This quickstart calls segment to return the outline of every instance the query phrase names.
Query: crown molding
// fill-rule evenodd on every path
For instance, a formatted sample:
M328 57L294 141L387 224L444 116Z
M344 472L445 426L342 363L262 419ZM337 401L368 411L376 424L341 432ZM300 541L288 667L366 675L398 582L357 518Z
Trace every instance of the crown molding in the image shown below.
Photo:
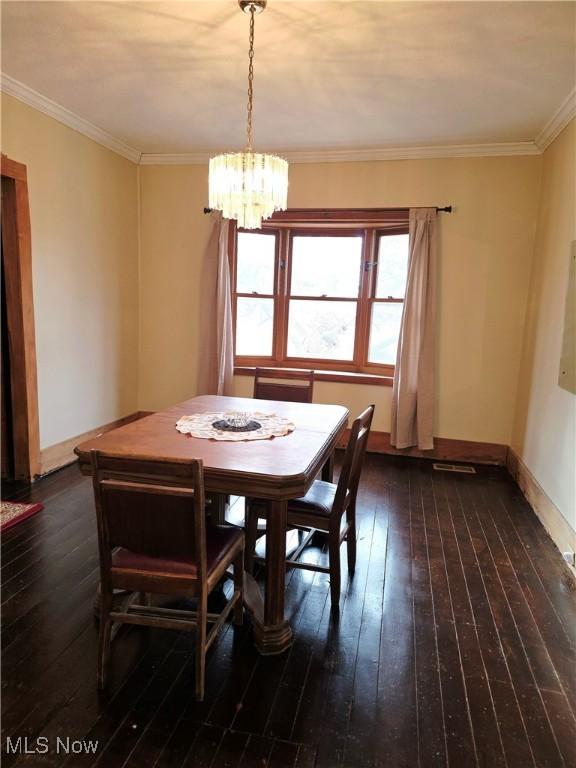
M576 115L576 86L569 94L556 112L544 127L540 134L536 137L535 142L539 149L543 152Z
M354 149L343 149L273 152L280 155L292 163L368 162L372 161L473 157L486 157L532 155L539 155L541 151L534 141L496 143L419 146L415 147L397 147ZM140 159L140 165L186 165L207 164L209 160L216 152L197 152L193 153L143 153Z
M137 150L118 139L109 133L74 113L6 74L2 72L1 76L0 87L3 92L14 97L41 112L71 128L136 164L140 161L141 153Z
M220 153L217 150L210 152L201 151L192 153L142 153L139 161L140 165L201 165L208 164L210 158Z
M430 145L396 147L350 148L319 150L295 150L278 153L292 163L368 162L394 160L515 156L540 155L576 115L576 88L571 92L534 141L464 144ZM1 90L84 135L116 153L139 165L205 165L217 151L201 151L190 153L142 153L95 125L6 74L2 73L0 84Z
M539 154L538 148L531 142L518 142L467 144L429 145L397 147L380 147L361 149L342 149L311 151L296 151L285 153L286 158L295 163L340 162L355 162L422 159L472 157L486 157Z

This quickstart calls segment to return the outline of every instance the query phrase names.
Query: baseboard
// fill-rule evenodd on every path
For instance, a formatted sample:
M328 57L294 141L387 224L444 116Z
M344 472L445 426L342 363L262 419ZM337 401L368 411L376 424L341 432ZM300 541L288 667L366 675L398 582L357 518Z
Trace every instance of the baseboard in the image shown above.
M508 458L506 464L508 471L519 487L546 530L561 553L568 552L576 552L576 533L569 524L526 465L513 449L509 447ZM576 569L568 564L572 573L576 576Z
M372 431L369 436L367 450L374 453L381 453L393 455L432 459L453 462L463 462L498 465L505 466L508 449L508 445L443 438L434 438L434 449L429 451L421 451L417 448L397 449L390 445L390 433L384 432ZM346 430L339 446L344 447L347 443L350 431Z
M74 448L80 443L116 428L137 420L149 414L149 412L141 411L137 412L94 429L43 449L40 452L40 477L77 461L77 457L74 453Z

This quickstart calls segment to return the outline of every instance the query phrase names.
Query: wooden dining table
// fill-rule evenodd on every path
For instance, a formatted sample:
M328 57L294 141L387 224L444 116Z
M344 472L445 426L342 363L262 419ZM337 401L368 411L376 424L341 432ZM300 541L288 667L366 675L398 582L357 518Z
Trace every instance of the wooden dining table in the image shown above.
M252 497L266 500L269 506L266 535L266 559L264 596L253 576L245 574L245 604L252 617L256 647L262 655L282 653L292 642L292 631L284 614L286 554L287 501L304 495L330 458L346 427L349 413L345 407L337 405L279 402L221 396L198 396L83 442L75 449L82 473L91 474L90 450L94 449L124 455L145 455L154 458L197 458L203 461L206 493ZM228 411L257 411L276 414L292 421L296 428L287 435L270 439L234 442L191 437L176 430L176 422L183 416L198 413Z

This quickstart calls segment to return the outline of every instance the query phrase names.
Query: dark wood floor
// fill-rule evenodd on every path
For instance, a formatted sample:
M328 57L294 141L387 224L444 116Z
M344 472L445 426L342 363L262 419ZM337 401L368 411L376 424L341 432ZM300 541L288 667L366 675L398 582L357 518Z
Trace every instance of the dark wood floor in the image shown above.
M358 567L353 579L344 578L339 617L330 612L327 576L298 570L287 574L287 611L296 636L292 648L282 656L262 659L253 648L249 628L227 626L208 656L205 703L197 704L193 696L193 637L132 627L116 638L110 691L98 697L95 687L97 633L91 615L97 579L96 535L90 482L73 466L35 484L32 490L15 488L13 497L43 501L46 509L2 537L3 765L33 765L245 768L249 766L347 768L422 766L576 767L576 607L574 582L563 561L512 481L501 468L478 468L478 475L438 473L425 461L369 456L362 479L359 512ZM98 741L96 755L66 755L56 738ZM28 750L49 743L47 754L6 755L7 736L14 745L18 736L28 737ZM312 558L326 557L317 547L307 554Z

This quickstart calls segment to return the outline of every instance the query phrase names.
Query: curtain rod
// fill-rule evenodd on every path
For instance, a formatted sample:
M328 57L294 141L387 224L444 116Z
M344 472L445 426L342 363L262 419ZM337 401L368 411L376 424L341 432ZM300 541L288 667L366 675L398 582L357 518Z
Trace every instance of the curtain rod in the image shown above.
M436 207L436 212L440 212L453 213L453 206L451 205L441 207ZM381 209L384 210L407 211L411 210L408 208L394 208L390 209ZM207 214L211 213L213 209L208 207L204 207L203 212Z

